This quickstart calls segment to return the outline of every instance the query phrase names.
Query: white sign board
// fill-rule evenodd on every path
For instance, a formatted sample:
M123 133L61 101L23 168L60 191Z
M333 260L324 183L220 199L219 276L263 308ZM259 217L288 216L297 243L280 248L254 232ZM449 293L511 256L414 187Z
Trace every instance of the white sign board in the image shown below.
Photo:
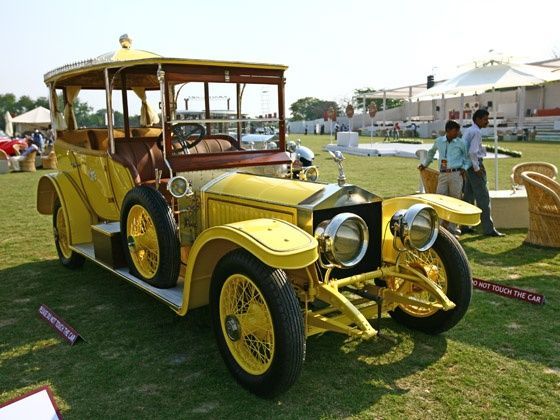
M51 397L50 391L48 387L44 387L8 402L4 405L0 406L0 420L19 420L23 419L44 420L56 420L61 419L55 404Z

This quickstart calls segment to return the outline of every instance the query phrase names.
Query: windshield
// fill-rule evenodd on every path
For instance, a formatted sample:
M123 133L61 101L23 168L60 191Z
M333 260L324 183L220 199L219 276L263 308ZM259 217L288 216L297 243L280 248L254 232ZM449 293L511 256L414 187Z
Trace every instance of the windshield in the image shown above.
M280 128L278 90L277 86L260 84L186 82L172 84L173 100L168 124L171 132L171 155L186 155L194 153L212 153L212 151L237 151L280 150ZM217 139L229 142L231 147L197 147L202 141Z

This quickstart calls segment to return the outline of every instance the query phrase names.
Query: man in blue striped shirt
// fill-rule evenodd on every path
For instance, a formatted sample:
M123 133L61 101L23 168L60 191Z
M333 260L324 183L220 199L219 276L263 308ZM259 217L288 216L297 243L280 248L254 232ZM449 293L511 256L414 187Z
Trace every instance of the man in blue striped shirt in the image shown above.
M482 212L481 217L481 224L485 235L490 236L501 237L506 235L495 229L493 221L491 217L490 198L487 186L487 180L486 171L483 164L483 159L486 155L486 151L482 144L482 139L481 128L485 128L488 124L489 113L487 110L479 109L473 114L473 124L464 134L463 139L469 155L469 167L466 174L464 193L464 201L474 205L476 200L476 206L480 208ZM468 231L473 231L469 227Z
M418 166L419 170L424 170L432 162L436 152L439 154L439 170L438 183L436 193L445 195L459 199L461 199L463 186L463 178L465 171L469 166L465 144L461 140L457 138L461 128L457 122L450 120L445 125L446 134L436 139L432 147L428 152L425 161ZM446 228L453 234L458 235L462 232L454 224L443 221L442 226Z

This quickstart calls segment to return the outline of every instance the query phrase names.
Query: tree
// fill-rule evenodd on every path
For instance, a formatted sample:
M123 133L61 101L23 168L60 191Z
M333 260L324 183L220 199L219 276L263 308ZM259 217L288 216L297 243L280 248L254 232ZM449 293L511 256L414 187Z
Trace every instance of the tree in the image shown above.
M354 96L359 98L356 105L357 110L361 110L363 113L364 107L362 98L364 94L373 93L377 91L372 88L363 88L359 89L354 89ZM386 105L387 109L395 108L402 105L404 101L401 99L392 99L386 98ZM375 102L378 110L383 110L383 98L366 98L366 110L371 102Z
M25 94L18 99L13 93L7 93L5 94L0 94L0 129L4 131L5 127L4 115L7 110L14 116L18 115L33 109L39 106L50 108L49 102L46 97L41 97L33 99ZM97 128L106 127L106 109L98 110L94 112L93 108L88 103L76 98L73 105L78 127ZM124 127L124 116L120 111L114 111L115 127ZM130 115L129 120L131 127L139 126L139 115ZM60 95L58 98L58 108L61 112L64 108L63 100Z
M335 110L337 114L341 111L337 103L333 101L327 101L312 97L306 97L297 100L289 108L292 114L292 120L296 121L299 120L312 120L322 118L325 112L331 107Z

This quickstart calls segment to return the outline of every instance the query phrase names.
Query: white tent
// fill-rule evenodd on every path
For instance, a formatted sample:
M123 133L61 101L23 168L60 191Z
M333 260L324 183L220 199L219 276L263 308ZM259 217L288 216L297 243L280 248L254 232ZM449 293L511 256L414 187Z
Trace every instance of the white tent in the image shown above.
M12 123L17 125L19 132L36 129L47 129L51 123L50 116L50 110L40 106L36 108L18 116L13 118Z
M429 89L413 98L423 100L440 98L461 96L461 121L463 114L463 99L464 95L480 94L486 91L504 88L522 87L542 84L552 81L560 80L560 73L544 67L523 64L503 63L492 60L482 66L473 68ZM498 190L498 164L497 151L498 145L496 116L497 118L497 104L494 99L493 111L494 123L495 167L495 189Z
M560 80L560 73L552 71L550 69L538 66L522 64L504 63L498 63L492 61L481 67L477 67L462 73L447 80L417 95L412 99L427 99L438 98L442 95L449 97L464 95L468 95L479 94L492 89L508 88L524 86L538 85L551 81Z

